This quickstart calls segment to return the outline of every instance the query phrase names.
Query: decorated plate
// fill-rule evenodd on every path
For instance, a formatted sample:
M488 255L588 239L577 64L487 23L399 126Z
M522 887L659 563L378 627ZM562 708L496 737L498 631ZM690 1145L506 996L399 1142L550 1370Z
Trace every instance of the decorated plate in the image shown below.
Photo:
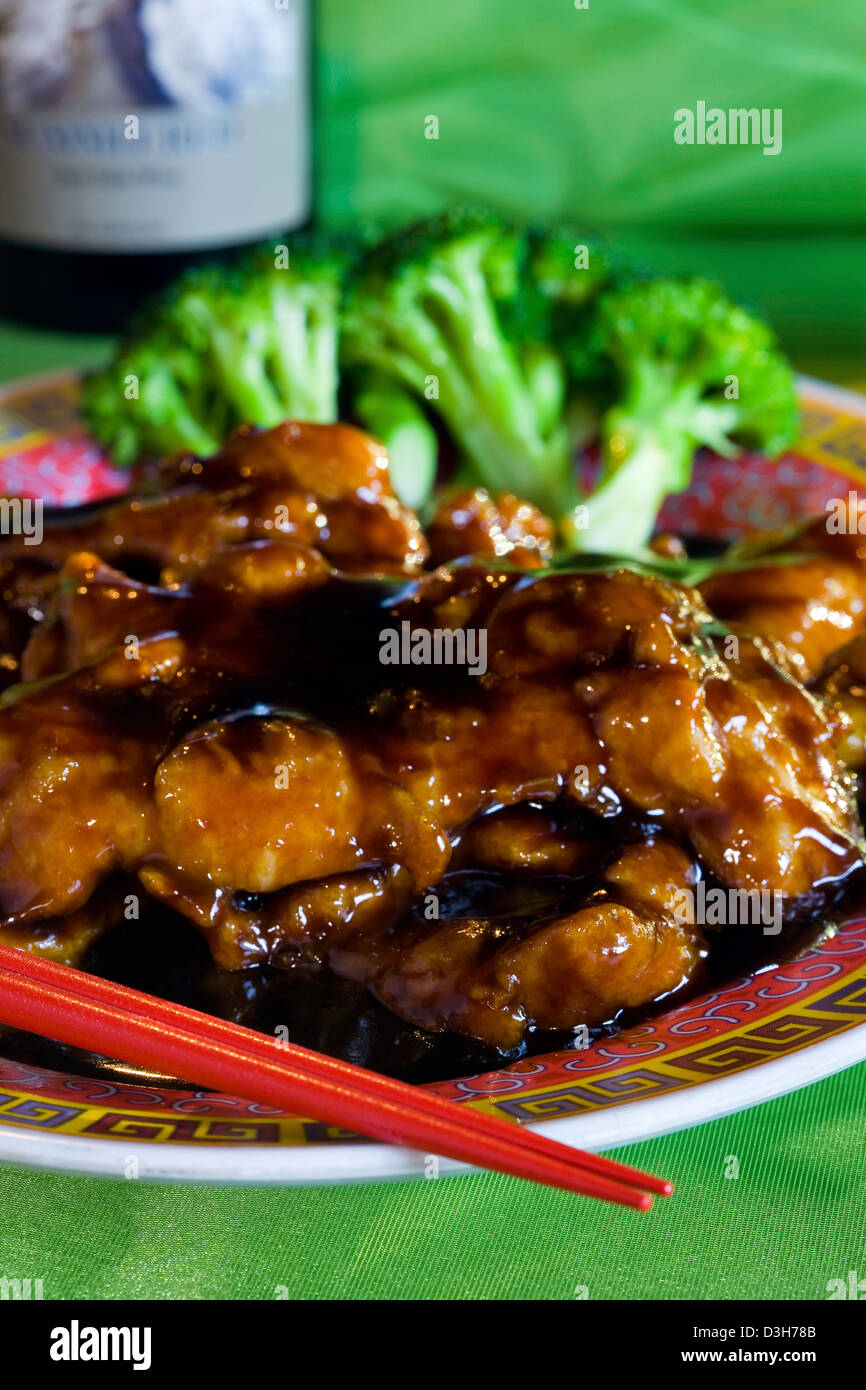
M866 1058L866 912L851 917L798 958L739 979L586 1047L531 1057L503 1069L431 1085L442 1096L518 1123L529 1123L588 1150L619 1146L701 1122L780 1095ZM261 1183L316 1183L420 1175L428 1166L424 1155L367 1141L348 1133L227 1095L169 1086L160 1078L81 1076L60 1048L53 1068L0 1057L0 1160L62 1171L182 1181ZM664 510L661 523L670 530L728 540L824 511L827 503L862 484L866 467L866 398L803 379L804 440L797 450L772 463L753 455L736 461L700 458L689 491ZM0 392L0 495L40 496L47 504L72 505L124 490L129 476L111 467L86 434L78 416L76 379L67 374L16 384ZM462 1165L442 1160L438 1171L457 1171Z

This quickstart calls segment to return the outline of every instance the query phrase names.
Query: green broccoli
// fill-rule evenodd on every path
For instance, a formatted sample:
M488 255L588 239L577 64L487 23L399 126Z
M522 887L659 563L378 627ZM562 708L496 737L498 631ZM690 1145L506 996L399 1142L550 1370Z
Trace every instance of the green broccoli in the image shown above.
M423 508L435 484L440 435L457 454L461 478L531 500L556 520L570 549L641 557L665 497L688 486L695 450L703 444L726 455L751 446L775 455L796 438L798 422L794 377L769 328L703 279L623 279L605 254L567 226L545 231L515 228L488 214L463 213L431 218L370 247L354 264L348 249L312 238L298 239L289 254L274 245L260 248L231 269L212 267L188 273L149 306L106 368L86 380L83 406L91 430L121 464L165 452L212 453L229 431L244 420L267 427L286 417L324 423L338 419L338 399L389 448L394 489L406 504ZM581 499L573 455L595 429L601 412L602 464L595 490Z
M487 214L462 213L436 217L397 234L370 252L349 284L344 315L342 354L346 366L368 368L403 385L442 419L481 483L491 489L512 491L556 515L567 511L576 500L567 407L569 382L557 340L561 318L574 318L598 287L602 270L575 265L575 238L564 231L544 237L511 228Z
M338 418L337 396L339 383L338 351L343 284L352 253L346 244L310 237L297 240L291 251L288 267L276 266L272 248L268 246L254 254L246 266L248 279L259 286L264 297L264 308L271 328L269 370L279 394L280 418L292 418L317 423L331 423Z
M756 448L775 456L796 439L799 421L794 376L769 326L729 300L717 285L701 279L656 279L609 289L599 297L591 340L618 378L617 397L601 421L602 466L597 485L564 528L575 550L632 555L643 553L664 498L689 486L695 449L703 444L724 455L734 455L742 448ZM582 371L592 359L586 340L576 344Z
M265 245L233 267L213 266L190 271L148 305L108 366L86 378L83 407L90 430L120 464L129 464L142 457L173 451L213 452L230 430L244 421L268 427L287 417L325 423L337 420L339 316L347 253L311 239L297 241L288 254L284 248Z
M185 450L202 455L212 454L221 445L224 431L217 424L217 414L223 409L216 400L212 404L204 387L199 357L163 327L155 329L127 342L106 367L85 377L83 391L83 411L91 433L107 449L114 463L122 467L131 466L142 456L168 454Z

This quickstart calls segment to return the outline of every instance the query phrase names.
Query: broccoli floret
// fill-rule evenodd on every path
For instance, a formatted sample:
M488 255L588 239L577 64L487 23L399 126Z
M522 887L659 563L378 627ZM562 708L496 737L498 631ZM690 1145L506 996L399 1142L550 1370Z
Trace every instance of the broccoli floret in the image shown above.
M365 260L349 288L344 318L343 359L350 366L364 366L403 384L442 419L481 483L495 491L510 490L555 514L566 511L576 500L566 409L569 379L558 343L558 305L566 316L579 310L598 284L598 274L574 267L574 238L564 234L542 237L510 227L489 215L460 213L434 218L400 233L375 249Z
M574 515L569 531L575 550L640 555L650 537L664 498L689 486L695 449L703 444L722 454L734 455L742 448L757 448L775 456L796 439L799 420L794 376L768 325L730 301L716 284L700 279L655 279L608 290L599 297L591 341L617 373L617 397L601 421L602 466L596 488Z
M211 454L219 447L225 431L217 426L218 409L209 402L203 384L199 358L162 327L126 344L107 367L89 375L84 379L82 405L90 431L120 467L132 466L140 457L187 451L201 455Z
M274 354L274 335L263 277L247 274L245 268L210 267L185 274L177 284L165 305L165 324L176 340L196 353L204 378L226 402L234 421L272 426L290 412L282 410L280 393L268 369Z
M347 244L326 242L314 237L296 240L291 249L287 267L276 259L270 246L255 253L247 268L247 275L261 290L271 331L269 373L279 392L281 416L317 423L331 423L338 418L337 398L339 383L338 351L343 284L352 253Z
M419 511L428 501L435 483L438 458L438 442L436 433L416 398L392 378L371 372L361 374L355 385L352 401L353 415L367 430L384 444L388 453L390 478L397 496L408 507Z
M233 267L212 266L189 272L147 307L106 368L87 379L84 396L85 414L91 431L123 465L144 456L173 451L213 452L231 429L244 422L268 427L285 418L331 423L337 416L339 315L347 253L307 239L290 248L264 246Z

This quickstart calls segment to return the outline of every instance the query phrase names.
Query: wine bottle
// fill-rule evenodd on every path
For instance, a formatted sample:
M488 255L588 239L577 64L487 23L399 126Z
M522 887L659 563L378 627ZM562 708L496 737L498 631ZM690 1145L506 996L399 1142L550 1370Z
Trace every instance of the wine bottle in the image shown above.
M109 331L121 327L138 301L192 263L227 256L267 236L291 232L309 221L311 200L311 0L53 0L44 6L29 0L8 0L0 12L0 311L23 322L62 329Z

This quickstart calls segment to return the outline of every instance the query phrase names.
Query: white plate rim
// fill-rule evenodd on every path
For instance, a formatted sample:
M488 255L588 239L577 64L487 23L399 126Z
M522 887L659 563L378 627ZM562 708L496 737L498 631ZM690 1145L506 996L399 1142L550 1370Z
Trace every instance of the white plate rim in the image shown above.
M49 1172L157 1182L234 1185L325 1185L427 1177L430 1156L393 1145L338 1142L330 1145L194 1145L186 1143L128 1143L119 1139L91 1139L75 1135L52 1135L0 1123L0 1162ZM604 1110L540 1122L529 1127L571 1146L593 1152L624 1147L727 1116L817 1082L866 1059L866 1026L859 1024L839 1036L814 1043L790 1055L763 1062L734 1075L706 1080L675 1093L616 1105ZM437 1176L477 1171L450 1159L438 1159Z

